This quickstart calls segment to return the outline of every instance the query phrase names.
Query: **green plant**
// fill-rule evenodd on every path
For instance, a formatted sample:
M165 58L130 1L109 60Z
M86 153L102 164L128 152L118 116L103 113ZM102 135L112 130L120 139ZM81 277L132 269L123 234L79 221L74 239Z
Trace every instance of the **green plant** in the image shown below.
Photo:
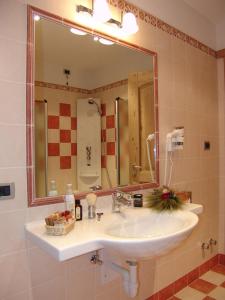
M148 199L147 197L148 203L148 207L152 209L157 211L161 211L170 210L170 211L179 209L182 207L183 203L181 199L176 195L175 191L172 190L167 187L161 187L163 188L155 189L154 189L153 193L149 195Z

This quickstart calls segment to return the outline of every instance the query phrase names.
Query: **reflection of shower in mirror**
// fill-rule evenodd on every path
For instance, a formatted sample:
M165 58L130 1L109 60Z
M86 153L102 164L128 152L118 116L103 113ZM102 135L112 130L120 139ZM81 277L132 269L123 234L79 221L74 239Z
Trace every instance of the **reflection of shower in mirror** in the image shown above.
M88 103L92 105L95 104L97 108L97 110L100 116L102 115L102 113L101 109L99 105L93 98L89 98L88 101Z
M152 166L151 155L150 145L151 141L155 139L155 134L153 133L154 134L149 134L146 139L147 154L149 166L150 174L152 183L154 180L154 175ZM155 146L154 148L154 156L155 154Z
M116 130L116 169L117 185L120 186L121 184L121 172L120 159L121 161L120 152L120 147L121 149L120 140L120 101L125 102L128 104L128 99L123 98L119 96L115 98L115 112Z

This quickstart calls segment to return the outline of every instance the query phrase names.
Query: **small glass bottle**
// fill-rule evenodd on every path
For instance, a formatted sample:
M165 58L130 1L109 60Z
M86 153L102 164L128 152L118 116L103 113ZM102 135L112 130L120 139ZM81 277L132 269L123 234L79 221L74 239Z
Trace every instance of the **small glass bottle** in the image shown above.
M82 219L82 205L80 204L80 200L75 200L75 215L76 221L81 221Z
M133 200L134 207L143 207L143 195L141 194L135 194L133 195L133 199L134 201Z

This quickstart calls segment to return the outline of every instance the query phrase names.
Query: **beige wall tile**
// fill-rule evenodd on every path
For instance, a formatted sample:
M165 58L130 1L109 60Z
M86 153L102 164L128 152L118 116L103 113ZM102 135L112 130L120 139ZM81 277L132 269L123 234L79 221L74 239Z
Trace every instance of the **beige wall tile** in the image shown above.
M59 143L60 141L60 131L57 129L48 129L48 142L51 143Z
M17 83L0 81L1 99L3 104L5 105L1 105L0 116L1 123L14 124L20 124L25 125L26 119L26 107L25 103L26 95L26 88L25 84L19 84Z
M0 154L0 168L7 167L22 167L26 166L26 148L25 137L26 127L24 126L4 125L0 125L0 134L2 142L1 141Z
M34 287L38 286L53 280L60 277L64 277L65 275L65 263L61 263L59 262L49 255L44 251L38 248L31 248L33 249L29 249L29 264L31 280L31 286Z
M66 300L65 280L65 279L63 276L59 276L61 277L55 278L46 282L42 282L44 283L40 285L33 288L31 292L31 294L32 300L52 299L59 300Z
M61 115L60 120L60 129L70 130L71 128L71 118L69 117L62 117Z
M26 19L26 6L20 2L19 1L9 0L2 0L1 3L0 7L1 11L0 30L0 35L5 37L6 38L13 39L26 43L27 36L26 33L27 32L26 23L20 21Z
M5 38L0 37L1 48L0 49L0 63L1 67L0 74L0 79L6 81L11 81L19 83L25 83L26 81L26 43L21 43Z
M5 300L30 300L30 295L29 291L25 290L27 291L17 293L13 295L6 296L4 299Z
M26 244L25 239L24 224L26 221L26 211L24 210L18 210L16 211L11 211L3 213L0 214L0 228L1 226L0 237L1 242L0 247L0 257L9 253L14 252L25 249Z
M29 279L28 266L27 255L25 251L22 251L11 255L1 256L0 257L0 264L1 272L5 275L1 277L0 286L0 298L2 299L6 297L14 295L18 293L23 292L28 289Z

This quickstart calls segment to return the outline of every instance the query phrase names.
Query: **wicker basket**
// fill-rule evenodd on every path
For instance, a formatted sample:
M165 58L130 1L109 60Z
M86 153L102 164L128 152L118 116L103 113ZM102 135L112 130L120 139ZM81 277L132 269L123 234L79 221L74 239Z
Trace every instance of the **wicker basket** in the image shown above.
M45 225L46 227L46 231L48 235L58 236L62 235L66 235L68 233L73 229L75 225L75 221L73 221L73 222L65 224L57 224L53 226Z

